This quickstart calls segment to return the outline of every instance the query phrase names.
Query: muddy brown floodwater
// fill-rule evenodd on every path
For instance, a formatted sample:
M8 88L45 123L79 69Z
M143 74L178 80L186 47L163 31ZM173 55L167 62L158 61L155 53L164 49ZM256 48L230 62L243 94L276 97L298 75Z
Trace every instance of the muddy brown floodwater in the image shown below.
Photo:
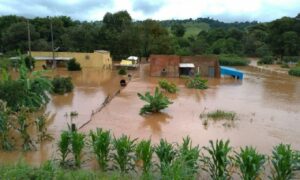
M177 78L168 79L178 84L180 91L175 95L167 94L174 103L160 113L143 116L139 116L139 110L145 104L137 96L137 92L143 93L147 91L153 92L160 78L149 77L149 65L143 65L126 88L117 96L100 112L95 115L90 123L84 126L81 130L86 133L98 127L110 130L117 136L124 134L139 138L151 138L154 143L158 142L161 137L173 142L181 142L182 137L189 135L195 144L202 146L208 145L209 140L224 139L229 139L232 146L236 148L248 145L255 146L260 152L270 154L273 146L279 143L290 143L294 149L300 150L300 78L296 78L283 74L261 72L250 67L244 67L238 68L245 73L243 81L235 80L231 78L208 79L209 90L199 90L187 89L184 85L185 80ZM103 72L91 69L72 73L65 71L54 72L58 74L72 76L75 84L74 92L64 96L53 96L45 111L50 113L53 117L47 130L57 138L50 143L38 144L38 151L26 153L17 152L7 153L0 152L0 160L13 162L22 157L33 164L37 164L55 156L55 145L59 134L62 130L67 128L67 121L63 114L72 111L76 111L80 114L75 120L76 124L80 126L90 118L91 111L97 108L103 102L107 95L112 94L118 90L120 77L115 72L107 71ZM200 119L200 114L212 111L218 109L237 112L238 119L234 121L209 121L207 126L203 125L204 118Z

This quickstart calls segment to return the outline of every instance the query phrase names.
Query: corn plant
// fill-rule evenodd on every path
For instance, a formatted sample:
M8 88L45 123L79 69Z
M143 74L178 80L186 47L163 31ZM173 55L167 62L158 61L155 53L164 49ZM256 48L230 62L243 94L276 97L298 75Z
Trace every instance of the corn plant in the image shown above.
M152 165L152 157L154 150L154 149L151 145L151 140L141 140L143 141L139 142L136 148L136 156L138 160L142 160L143 164L143 173L146 174L148 173Z
M255 148L246 146L246 148L242 148L240 149L240 153L235 152L235 162L238 167L240 171L240 177L245 180L256 180L259 176L262 170L263 170L263 166L266 161L266 157L265 156L258 153Z
M181 158L186 166L188 167L187 169L189 170L189 174L193 175L193 174L197 173L199 166L199 162L200 150L199 146L195 146L195 147L192 146L192 142L189 136L187 136L187 137L183 139L183 143L182 144L179 148L179 158Z
M217 180L225 180L229 178L230 177L228 167L229 169L230 161L228 155L232 149L229 145L229 140L223 142L223 140L217 140L215 144L213 141L209 141L210 143L210 147L204 147L204 151L205 150L208 152L209 156L204 156L202 160L200 161L204 162L204 166L203 170L209 172L210 175L212 179Z
M18 125L17 129L21 135L21 137L23 140L23 150L26 151L35 149L35 146L28 132L28 126L29 128L27 109L23 108L21 108L21 110L17 115L17 121Z
M96 156L98 164L102 170L105 170L107 168L109 159L109 153L111 149L110 144L111 140L111 136L110 131L105 131L100 128L97 128L96 132L90 131L90 136L92 140L92 143L93 151Z
M299 170L300 164L299 154L291 149L291 146L288 144L279 144L273 148L271 160L272 168L272 174L269 179L276 180L284 180L293 179L295 170Z
M160 88L161 88L165 90L170 93L176 93L178 90L177 86L175 86L177 85L164 79L162 80L160 80L159 83Z
M11 126L9 119L10 117L10 112L6 105L6 102L0 100L0 143L1 149L8 151L13 149L13 144L10 142L9 137L9 133Z
M168 179L177 180L186 180L197 179L193 172L191 170L187 165L184 159L179 157L179 158L174 159L170 165L165 165L161 175L161 179L164 180L170 180Z
M145 95L140 95L142 94L138 93L139 98L144 101L148 103L141 108L140 113L142 115L148 113L154 113L158 112L163 109L167 108L172 102L160 91L159 91L158 87L156 87L154 95L150 95L150 92L146 92Z
M65 166L66 164L66 159L69 153L70 153L70 149L69 146L71 141L70 140L70 132L68 131L63 131L60 136L60 139L58 143L58 149L60 153L61 158L60 163L61 166Z
M160 163L160 168L162 175L164 172L164 170L169 167L171 163L175 158L177 153L173 145L167 142L166 140L162 139L161 138L159 145L158 144L155 148L155 152L159 159Z
M42 141L48 139L48 140L52 140L54 138L50 136L52 135L47 134L47 116L49 115L40 115L42 116L38 116L35 121L36 129L37 127L39 141Z
M112 157L113 157L113 159L122 173L126 173L130 170L134 169L134 155L136 144L135 146L136 139L131 140L129 136L123 135L119 138L114 138L112 142L115 152Z
M73 154L75 162L75 166L78 167L82 166L81 165L81 157L84 146L84 141L85 135L76 131L71 132L71 139L70 137L71 142L70 145L71 143L71 151Z

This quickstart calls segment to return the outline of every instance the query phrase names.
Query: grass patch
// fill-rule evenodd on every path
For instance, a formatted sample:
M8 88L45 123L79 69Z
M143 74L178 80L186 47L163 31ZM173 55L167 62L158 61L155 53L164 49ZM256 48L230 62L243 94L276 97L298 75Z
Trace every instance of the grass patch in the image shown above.
M223 119L228 120L234 120L236 117L236 113L234 112L229 111L229 112L221 110L217 110L209 113L207 113L207 117L212 119L215 120L219 120Z
M219 57L219 61L220 65L225 66L247 66L249 64L249 60L248 60L245 58L234 55L220 55Z

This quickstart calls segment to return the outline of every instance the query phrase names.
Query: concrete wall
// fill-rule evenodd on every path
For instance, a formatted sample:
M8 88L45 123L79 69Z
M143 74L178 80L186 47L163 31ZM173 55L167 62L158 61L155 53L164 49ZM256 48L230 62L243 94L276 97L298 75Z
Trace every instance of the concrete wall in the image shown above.
M219 62L217 56L198 55L194 56L184 56L180 57L180 62L183 63L193 63L195 66L195 72L198 72L198 70L200 71L200 75L206 77L210 76L209 75L209 67L214 68L214 77L219 78L220 78L220 69Z
M167 72L166 77L179 77L179 64L182 63L193 63L195 66L195 72L200 71L201 76L209 77L209 68L213 68L214 70L214 77L219 78L220 76L220 68L218 58L215 56L206 56L202 55L192 56L182 56L182 57L175 55L151 55L149 59L150 59L150 75L153 76L162 76L162 72L164 68Z
M175 55L151 55L149 59L150 63L150 75L153 76L158 76L175 77L179 77L179 69L180 57ZM162 72L165 71L165 73Z
M107 51L96 51L92 53L71 52L55 52L55 57L71 57L75 58L78 63L80 63L81 67L84 68L100 68L105 69L112 68L112 59L109 52ZM45 56L52 57L52 52L32 51L31 53L33 57L36 56ZM36 61L36 67L41 66L46 63L44 62L46 61L40 61L42 62Z

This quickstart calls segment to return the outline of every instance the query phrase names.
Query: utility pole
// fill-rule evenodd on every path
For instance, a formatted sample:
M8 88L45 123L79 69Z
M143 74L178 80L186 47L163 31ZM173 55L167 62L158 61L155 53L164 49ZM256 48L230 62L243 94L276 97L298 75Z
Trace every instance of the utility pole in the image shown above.
M27 18L27 23L28 37L28 46L29 56L31 56L31 35L30 30L29 21Z
M54 52L54 48L53 33L52 20L50 20L50 26L51 34L51 38L52 52L52 59L53 65L52 63L52 68L55 68L56 66L56 64Z

